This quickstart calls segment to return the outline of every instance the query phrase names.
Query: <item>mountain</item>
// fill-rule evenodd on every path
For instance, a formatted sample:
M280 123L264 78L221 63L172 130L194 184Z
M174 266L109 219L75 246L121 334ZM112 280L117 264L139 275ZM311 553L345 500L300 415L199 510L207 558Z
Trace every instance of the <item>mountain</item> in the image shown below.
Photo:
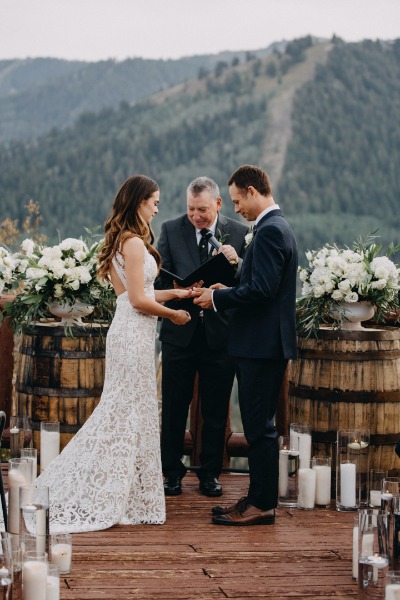
M160 91L190 79L196 78L200 69L205 74L214 69L217 64L229 64L233 61L245 62L250 53L239 51L188 57L177 60L155 60L136 58L121 61L109 60L92 63L44 58L0 61L0 142L31 139L47 132L53 127L63 128L74 123L83 112L98 112L104 108L117 108L121 102L135 103L143 100ZM283 41L251 53L251 57L262 57L271 53L276 49L283 50L287 42Z
M346 44L342 40L320 41L307 36L258 56L254 52L241 60L221 60L214 57L212 67L196 64L196 75L140 101L119 101L117 105L82 113L73 123L29 140L11 141L0 147L0 205L3 215L22 220L25 206L30 199L39 202L47 234L52 238L81 235L83 228L102 224L110 209L116 190L131 173L144 172L158 181L161 188L160 215L153 225L157 234L162 221L176 216L185 210L185 191L190 179L207 173L221 185L225 213L233 215L226 183L233 169L244 163L260 164L270 173L275 197L288 217L298 239L301 259L304 263L304 251L327 242L350 243L357 237L378 229L384 243L399 239L397 210L400 186L399 173L399 41ZM66 77L81 77L78 64ZM82 90L90 88L86 80L81 82ZM33 88L28 86L26 93L29 98Z

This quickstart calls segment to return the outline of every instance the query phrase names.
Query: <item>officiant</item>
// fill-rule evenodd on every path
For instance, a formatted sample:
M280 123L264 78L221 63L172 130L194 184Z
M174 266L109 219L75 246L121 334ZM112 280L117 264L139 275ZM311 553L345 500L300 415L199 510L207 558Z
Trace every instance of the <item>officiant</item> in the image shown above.
M199 491L206 496L219 496L224 492L218 478L222 468L225 430L234 375L234 365L227 353L227 315L222 312L203 311L191 301L185 301L185 307L190 313L192 321L184 328L175 326L165 318L162 322L160 336L162 344L162 432L161 450L165 494L169 496L182 494L182 480L187 470L182 461L185 431L189 408L192 400L196 373L198 373L200 404L203 423L201 444L199 477ZM163 268L180 277L184 277L212 258L213 248L200 233L202 229L209 229L215 238L224 244L219 249L233 265L232 269L238 277L241 266L241 256L244 250L244 238L248 230L247 226L221 214L222 201L218 185L209 177L197 177L187 187L187 214L163 223L158 244ZM157 285L164 288L171 288L171 278L162 272Z

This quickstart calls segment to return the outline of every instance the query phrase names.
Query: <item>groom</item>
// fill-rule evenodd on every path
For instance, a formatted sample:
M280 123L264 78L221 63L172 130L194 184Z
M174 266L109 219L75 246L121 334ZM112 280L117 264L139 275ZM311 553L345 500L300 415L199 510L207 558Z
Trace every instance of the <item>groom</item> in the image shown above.
M200 306L217 311L231 309L228 350L234 359L239 389L239 400L244 432L249 445L248 453L250 481L247 497L228 507L217 506L212 509L214 524L237 526L274 523L278 492L279 451L274 419L279 393L288 360L296 358L295 303L296 294L297 250L294 236L278 205L274 201L268 176L262 169L248 164L238 168L229 179L229 192L236 212L249 221L255 221L253 233L246 236L248 243L243 262L239 287L229 288L218 285L218 289L197 289L198 297L193 301Z

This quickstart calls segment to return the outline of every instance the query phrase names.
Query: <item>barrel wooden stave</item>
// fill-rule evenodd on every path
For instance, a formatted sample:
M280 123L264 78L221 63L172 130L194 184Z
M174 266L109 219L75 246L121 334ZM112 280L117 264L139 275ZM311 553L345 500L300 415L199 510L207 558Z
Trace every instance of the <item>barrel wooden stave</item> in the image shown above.
M16 383L16 390L19 414L31 416L34 441L34 445L40 452L40 422L45 421L60 421L61 449L66 445L91 414L99 402L103 386L105 367L105 350L99 343L99 330L75 330L73 338L66 337L62 328L38 326L31 335L24 335L21 340Z
M391 471L399 469L400 463L394 452L394 446L400 434L400 330L396 328L383 328L379 330L367 330L360 332L337 332L321 330L319 340L299 338L299 360L292 363L289 388L289 417L291 422L298 422L309 425L313 433L313 452L331 455L334 463L336 431L340 429L367 428L371 431L370 467Z

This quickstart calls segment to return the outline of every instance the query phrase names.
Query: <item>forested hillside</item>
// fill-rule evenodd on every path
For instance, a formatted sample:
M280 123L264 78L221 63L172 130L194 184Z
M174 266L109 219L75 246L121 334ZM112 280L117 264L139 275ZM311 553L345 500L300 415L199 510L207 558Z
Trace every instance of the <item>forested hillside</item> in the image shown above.
M185 206L185 189L192 178L206 173L221 184L225 212L232 214L226 182L233 169L245 162L260 164L273 174L274 194L292 224L299 242L301 257L306 249L328 242L351 243L355 237L378 229L383 242L399 241L400 139L400 43L366 42L348 45L337 39L329 43L313 43L309 36L285 45L285 50L261 57L248 55L245 59L217 60L212 67L198 68L191 80L161 91L141 103L119 102L98 112L85 112L69 127L57 129L28 142L12 141L0 147L0 216L23 219L24 207L31 198L40 204L45 230L51 239L82 234L82 228L102 224L109 210L116 190L125 178L134 172L143 172L155 178L161 185L160 215L153 224L157 234L162 221L182 213ZM83 77L82 89L89 89L88 81Z
M314 80L303 86L296 96L292 116L292 138L286 154L285 163L277 193L284 203L286 212L295 225L301 245L311 247L329 240L351 241L355 235L380 228L377 234L387 239L400 240L400 109L400 39L390 45L384 43L367 41L359 44L345 44L338 39L325 66L317 68Z
M206 74L212 71L217 65L244 62L250 58L249 54L239 50L238 53L226 52L214 55L204 55L188 57L176 60L155 60L136 58L121 61L109 60L92 63L76 62L46 58L0 61L0 143L18 139L30 139L47 132L53 127L62 128L75 122L78 116L85 112L98 112L104 108L117 108L121 102L135 103L141 101L155 93L190 79L196 78L199 72ZM284 48L286 44L282 42L254 52L252 56L259 57L271 54L275 48Z

